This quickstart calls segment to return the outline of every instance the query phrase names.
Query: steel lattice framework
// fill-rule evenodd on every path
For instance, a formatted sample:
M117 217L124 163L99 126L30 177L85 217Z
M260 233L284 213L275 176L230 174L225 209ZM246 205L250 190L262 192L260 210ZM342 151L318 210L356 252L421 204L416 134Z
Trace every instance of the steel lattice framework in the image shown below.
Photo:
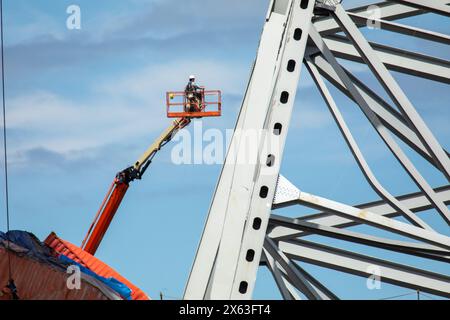
M417 213L432 209L440 216L446 229L450 223L450 186L432 187L407 155L404 148L410 148L438 170L450 182L450 156L439 143L391 74L391 70L447 84L450 83L450 62L440 59L368 41L361 32L360 28L376 22L380 28L401 34L449 45L450 39L447 35L401 24L397 20L429 13L450 16L450 8L445 0L403 0L374 3L380 15L373 19L369 5L346 11L338 1L272 0L266 19L259 48L232 141L219 180L185 292L185 299L251 299L259 266L269 268L284 299L299 299L302 295L310 299L339 299L330 289L300 266L304 262L359 276L370 277L369 266L379 267L385 282L450 298L450 276L306 240L308 235L316 235L446 263L450 262L450 238L432 229ZM349 205L304 192L279 173L302 65L313 79L361 171L369 184L382 200L358 205ZM421 192L394 197L377 179L349 128L329 88L329 83L350 98L363 113L373 128ZM387 102L342 65L343 59L366 64L386 92L393 104ZM259 161L244 164L236 162L236 157L248 151L237 131L263 130L263 135L255 155ZM308 214L296 219L277 215L276 209L299 205L315 209L321 213ZM366 225L406 237L406 242L354 231L348 228L359 225ZM278 144L269 151L265 147L275 138ZM402 148L398 140L405 142ZM401 216L406 220L395 219Z

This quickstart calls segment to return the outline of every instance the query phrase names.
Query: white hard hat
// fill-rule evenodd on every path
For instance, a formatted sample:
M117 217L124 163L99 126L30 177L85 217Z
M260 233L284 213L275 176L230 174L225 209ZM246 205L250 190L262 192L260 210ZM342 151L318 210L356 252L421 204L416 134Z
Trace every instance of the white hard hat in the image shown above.
M195 75L190 75L189 78L191 80L196 78Z

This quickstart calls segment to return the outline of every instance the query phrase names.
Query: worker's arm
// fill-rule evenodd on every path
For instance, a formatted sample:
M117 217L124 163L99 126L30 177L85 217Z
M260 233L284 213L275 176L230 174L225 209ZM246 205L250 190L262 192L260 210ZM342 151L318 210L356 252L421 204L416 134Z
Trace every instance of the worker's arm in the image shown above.
M141 179L156 153L167 143L174 137L179 130L187 126L191 120L187 118L181 118L174 121L161 135L145 152L135 163L134 165L118 173L101 205L89 230L82 244L82 248L87 252L94 255L98 248L115 214L123 199L131 181L137 179Z

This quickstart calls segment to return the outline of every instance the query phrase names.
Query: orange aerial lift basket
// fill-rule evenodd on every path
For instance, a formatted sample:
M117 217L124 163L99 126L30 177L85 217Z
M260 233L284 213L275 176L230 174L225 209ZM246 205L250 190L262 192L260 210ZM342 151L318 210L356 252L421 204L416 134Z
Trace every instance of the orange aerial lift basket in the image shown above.
M221 92L217 90L208 91L201 87L195 87L192 92L167 92L166 96L167 104L167 117L172 118L177 118L145 152L133 165L119 172L113 182L82 244L82 249L91 255L95 254L119 207L128 189L130 182L141 178L147 169L156 153L168 142L170 141L177 132L191 123L191 118L216 117L221 116Z
M221 116L221 109L222 105L221 98L221 91L217 90L205 90L202 86L198 91L196 97L188 96L185 91L173 92L167 92L166 96L167 108L167 118L191 118L214 117Z

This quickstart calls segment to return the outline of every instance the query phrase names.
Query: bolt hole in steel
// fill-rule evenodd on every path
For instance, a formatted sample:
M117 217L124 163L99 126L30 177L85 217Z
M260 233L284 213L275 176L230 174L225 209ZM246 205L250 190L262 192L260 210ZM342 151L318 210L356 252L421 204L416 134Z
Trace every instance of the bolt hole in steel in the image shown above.
M289 98L289 93L287 91L283 91L280 98L280 101L282 104L286 104L288 102Z
M300 4L300 7L303 9L307 9L309 2L309 0L302 0Z
M246 256L246 260L249 262L252 262L254 260L255 252L254 250L250 249L247 252Z
M281 134L282 129L282 125L281 123L277 123L274 125L274 129L273 131L274 135L278 135L277 136Z
M295 71L296 63L296 61L294 60L289 60L287 67L287 69L290 73L291 72Z
M294 35L294 40L299 41L301 39L302 35L302 29L298 28L296 30L295 28Z
M266 161L266 165L269 167L272 167L274 165L275 161L275 156L271 154L269 155L268 156Z
M247 291L248 287L248 283L246 281L242 281L240 284L239 288L239 292L242 294L245 294Z
M265 198L267 197L268 193L268 187L266 186L262 186L260 190L260 194L259 192L260 197L264 199Z
M259 218L255 218L253 222L253 229L255 230L259 230L261 227L262 220Z

